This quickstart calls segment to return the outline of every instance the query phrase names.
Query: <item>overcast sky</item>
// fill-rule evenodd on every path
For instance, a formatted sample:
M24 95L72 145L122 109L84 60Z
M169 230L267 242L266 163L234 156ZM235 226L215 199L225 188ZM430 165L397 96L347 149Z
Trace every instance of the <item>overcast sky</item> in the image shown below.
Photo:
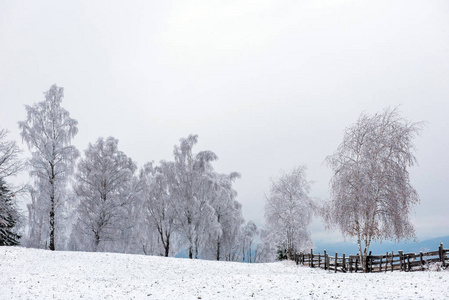
M264 195L269 192L269 179L300 164L307 164L307 179L315 181L310 196L328 199L331 172L323 163L326 156L332 154L342 140L344 129L356 121L361 112L374 113L399 104L402 115L409 120L429 122L416 141L418 166L411 169L411 180L421 197L421 204L416 206L412 217L419 239L449 235L449 5L448 1L346 1L340 0L232 1L0 1L0 127L7 128L22 147L17 122L26 118L24 106L44 100L43 93L54 83L65 88L64 106L79 123L79 132L73 143L82 151L99 137L114 136L120 140L119 147L141 166L146 162L172 159L173 146L182 138L192 133L200 135L196 151L212 149L221 159L214 165L218 172L239 171L243 176L235 185L245 218L263 226ZM315 220L311 228L313 240L342 239L339 234L325 232L319 220Z

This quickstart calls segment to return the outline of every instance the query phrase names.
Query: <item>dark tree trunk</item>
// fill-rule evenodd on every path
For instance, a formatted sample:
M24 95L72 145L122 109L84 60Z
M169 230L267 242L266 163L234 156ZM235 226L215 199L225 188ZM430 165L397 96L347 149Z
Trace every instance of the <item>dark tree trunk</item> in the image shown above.
M54 199L51 199L50 218L50 240L49 249L53 251L55 250L55 214Z
M217 245L216 260L219 261L220 259L220 240L218 240Z
M100 241L100 237L98 233L95 233L95 245L94 252L98 252L97 251Z
M52 251L56 250L55 249L55 185L54 187L55 181L54 183L55 177L55 172L53 164L50 164L51 170L51 176L50 183L51 187L50 204L50 240L49 249Z
M168 237L167 239L165 249L165 257L168 257L169 255L169 251L170 241Z

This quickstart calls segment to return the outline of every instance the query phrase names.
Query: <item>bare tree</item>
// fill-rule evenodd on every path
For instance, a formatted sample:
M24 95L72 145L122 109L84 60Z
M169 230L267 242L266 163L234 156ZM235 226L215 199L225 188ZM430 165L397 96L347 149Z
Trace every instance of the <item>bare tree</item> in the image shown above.
M69 177L73 172L74 163L79 154L78 150L71 144L72 138L78 133L77 121L71 118L69 112L61 107L63 95L63 88L54 85L45 93L45 100L32 106L25 106L27 113L27 120L18 123L21 130L21 135L32 152L32 157L29 161L30 171L30 175L35 178L36 189L41 193L46 200L45 206L48 206L49 224L49 250L55 250L55 217L58 205L64 200L66 184Z
M412 140L422 129L423 123L413 123L401 118L396 107L395 109L385 109L382 113L371 116L362 113L357 122L346 129L343 141L333 155L327 157L326 162L332 169L334 174L331 180L331 201L324 204L324 215L328 228L335 224L344 235L356 238L364 269L367 253L372 240L393 239L397 240L414 237L414 229L409 220L409 214L412 206L420 201L416 191L411 185L407 168L413 166L416 162Z
M92 238L93 242L93 250L97 252L100 242L113 240L117 237L122 221L123 216L126 212L126 208L134 198L137 192L133 185L133 175L137 168L134 162L122 152L118 150L118 140L112 137L110 137L105 140L100 137L94 145L90 144L85 152L85 157L79 162L77 171L75 176L76 182L74 187L76 194L80 201L78 209L79 217L79 223L76 227Z
M301 250L305 247L311 245L311 240L308 228L311 222L315 205L314 202L308 195L310 188L311 182L306 180L305 170L305 166L300 166L293 169L292 173L283 173L281 177L276 181L272 181L270 192L270 196L266 198L265 213L266 224L269 232L266 235L272 239L278 248L285 249L287 253L287 259L297 251Z
M7 136L9 131L5 129L0 129L0 179L4 179L10 176L14 176L18 174L23 168L23 162L19 159L19 155L21 152L15 141L11 141L7 140Z
M0 129L0 245L18 245L19 243L20 236L17 231L17 224L19 223L20 215L16 206L15 199L16 191L11 190L11 186L7 184L5 180L8 177L17 175L23 168L23 164L18 156L21 151L15 142L7 140L8 131L4 129Z

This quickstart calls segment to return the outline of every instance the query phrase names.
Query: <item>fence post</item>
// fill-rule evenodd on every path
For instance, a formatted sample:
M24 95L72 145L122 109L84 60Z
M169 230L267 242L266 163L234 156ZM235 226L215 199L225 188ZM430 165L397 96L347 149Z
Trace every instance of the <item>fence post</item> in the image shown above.
M355 271L357 274L358 270L358 264L359 256L356 256L355 265Z
M321 256L319 251L318 258L318 268L322 267L321 266Z
M315 267L313 265L313 249L311 249L310 265L311 268Z
M420 253L420 258L421 270L425 270L424 269L423 254L421 250Z
M410 256L408 253L407 258L407 268L408 270L406 271L410 271L411 270L410 261Z
M394 260L394 251L392 251L391 254L391 270L393 273L394 269L394 264L393 266Z
M446 251L445 252L443 248L443 244L442 241L440 245L441 247L441 257L443 261L443 268L447 267L446 266L446 262L445 257L447 252Z
M400 258L400 270L403 271L403 251L401 250L397 251L399 252Z
M352 257L350 254L348 263L349 265L349 272L352 273Z
M346 264L345 253L343 253L342 269L343 272L346 272Z
M327 254L325 249L324 252L324 269L327 270Z
M366 258L366 270L369 274L371 271L371 263L372 265L371 259L371 255L367 255Z
M440 262L444 263L443 250L443 245L440 241L439 250L438 248L439 254L439 256Z

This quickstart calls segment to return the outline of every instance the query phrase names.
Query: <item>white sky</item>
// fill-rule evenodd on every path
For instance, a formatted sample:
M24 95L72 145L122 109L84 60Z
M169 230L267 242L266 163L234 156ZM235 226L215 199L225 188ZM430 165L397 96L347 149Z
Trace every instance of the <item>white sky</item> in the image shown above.
M449 143L449 1L352 1L346 0L228 1L0 1L0 126L11 130L10 137L20 141L17 122L26 118L23 105L43 101L43 93L54 83L65 88L64 106L79 123L79 133L73 143L82 151L99 137L114 136L120 140L120 148L141 166L146 162L171 158L173 147L180 138L194 132L200 136L196 150L212 150L221 158L215 165L218 172L238 171L243 175L236 185L245 218L263 224L264 195L269 189L269 178L304 162L308 167L308 179L314 180L311 197L329 198L328 183L332 173L323 163L326 156L332 154L342 140L344 128L355 122L361 112L375 113L386 107L399 105L403 116L414 121L427 121L428 125L416 141L419 166L411 169L411 179L422 200L412 217L420 239L449 234L449 171L448 153ZM313 240L340 239L338 234L326 232L317 219L311 227Z

